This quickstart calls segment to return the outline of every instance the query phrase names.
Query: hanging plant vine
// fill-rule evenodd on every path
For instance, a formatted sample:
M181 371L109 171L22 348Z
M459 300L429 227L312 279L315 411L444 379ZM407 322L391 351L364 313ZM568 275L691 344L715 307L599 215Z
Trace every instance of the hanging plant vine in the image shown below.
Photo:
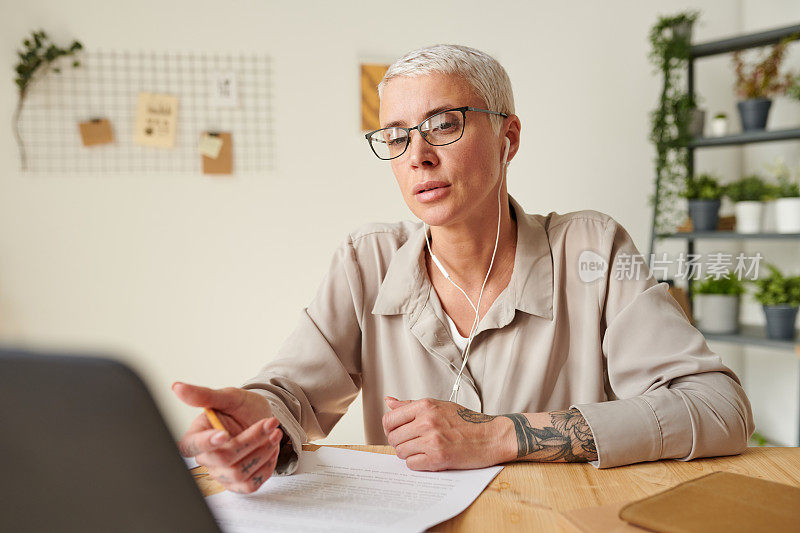
M82 44L74 40L68 49L63 49L50 42L45 31L32 32L31 38L23 39L24 50L17 50L19 61L15 68L16 76L15 81L18 91L18 102L12 118L12 128L19 150L22 171L27 169L27 157L19 129L19 122L26 96L33 83L42 78L51 70L59 74L61 70L57 63L58 59L63 56L72 56L82 49ZM71 65L76 69L81 63L75 59Z
M700 15L698 11L690 11L667 17L660 17L657 23L650 30L649 39L652 47L649 58L656 68L655 72L662 75L662 87L658 106L651 114L651 140L656 147L655 168L655 191L649 200L655 211L655 232L660 233L672 233L685 217L685 212L679 200L687 179L692 179L688 174L689 159L686 145L690 138L688 131L691 111L695 106L694 95L689 94L686 85L686 75L691 45L691 27Z

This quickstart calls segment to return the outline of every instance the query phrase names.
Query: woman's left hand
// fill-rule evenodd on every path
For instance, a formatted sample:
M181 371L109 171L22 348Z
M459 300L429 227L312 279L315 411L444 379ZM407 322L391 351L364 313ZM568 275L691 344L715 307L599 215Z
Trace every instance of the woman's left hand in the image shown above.
M387 396L384 400L391 410L383 416L383 427L390 445L394 447L398 457L406 460L407 466L413 470L436 471L450 469L467 469L488 467L502 462L500 447L503 430L498 425L503 424L504 418L476 413L454 403L429 398L413 401L403 401Z

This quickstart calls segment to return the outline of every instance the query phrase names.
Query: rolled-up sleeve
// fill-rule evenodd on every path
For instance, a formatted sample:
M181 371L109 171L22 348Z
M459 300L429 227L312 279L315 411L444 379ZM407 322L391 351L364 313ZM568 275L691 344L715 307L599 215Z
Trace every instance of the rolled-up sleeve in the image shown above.
M352 240L348 238L336 251L327 273L310 305L302 311L297 326L280 348L276 358L264 366L258 374L246 382L242 387L260 394L268 400L274 414L288 438L284 443L275 469L276 474L291 474L296 470L299 453L304 442L326 436L356 397L361 387L361 322L363 310L363 294L361 277L355 255Z
M628 233L612 219L606 224L604 246L609 263L604 289L600 289L600 317L605 327L602 346L611 401L571 405L581 411L594 436L598 457L592 464L598 469L669 458L686 461L694 458L738 454L745 450L754 428L750 404L738 378L708 346L703 336L689 321L678 304L668 291L668 285L648 278L647 266L642 265L640 274L626 267L636 264L630 258L639 255Z

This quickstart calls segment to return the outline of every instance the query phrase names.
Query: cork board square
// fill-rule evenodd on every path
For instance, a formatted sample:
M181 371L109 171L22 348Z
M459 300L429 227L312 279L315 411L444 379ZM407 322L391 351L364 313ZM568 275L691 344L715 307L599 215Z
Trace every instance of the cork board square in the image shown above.
M233 171L232 133L228 132L220 132L215 133L224 141L216 160L205 155L202 155L203 169L203 174L230 175Z
M110 121L107 119L92 119L94 120L79 123L79 129L83 146L87 147L97 145L113 143L114 139Z

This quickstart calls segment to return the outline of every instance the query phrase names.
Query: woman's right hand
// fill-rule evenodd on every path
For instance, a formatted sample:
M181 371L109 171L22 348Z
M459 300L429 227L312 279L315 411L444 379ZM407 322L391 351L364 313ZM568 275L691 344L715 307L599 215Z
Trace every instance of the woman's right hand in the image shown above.
M274 473L283 432L276 427L280 424L272 415L270 407L266 399L257 393L237 388L212 389L177 382L172 385L173 392L186 404L197 407L214 409L228 432L214 429L203 412L193 422L178 444L179 452L185 457L195 457L199 464L208 468L209 474L227 489L239 493L253 493Z

